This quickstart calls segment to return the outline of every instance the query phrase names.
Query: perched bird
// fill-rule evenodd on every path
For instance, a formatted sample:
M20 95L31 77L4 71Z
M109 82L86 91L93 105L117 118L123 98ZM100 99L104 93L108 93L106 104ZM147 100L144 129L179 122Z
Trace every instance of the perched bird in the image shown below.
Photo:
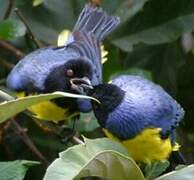
M79 16L71 35L63 47L48 47L37 50L24 57L12 70L7 79L7 86L12 90L19 92L25 92L22 94L27 95L37 93L50 93L56 91L60 91L80 94L84 94L84 86L98 85L102 80L102 73L101 58L100 45L104 38L116 28L120 21L118 17L110 16L100 8L92 6L91 4L87 4ZM52 101L48 101L41 103L29 108L35 115L37 118L45 120L60 121L66 119L67 115L78 111L85 112L92 110L90 100L65 98L59 98Z
M184 116L184 111L181 107L164 89L150 81L138 76L128 75L121 75L116 78L109 84L103 84L95 86L92 90L89 91L89 95L99 100L101 104L93 102L93 109L96 117L99 123L104 129L107 136L116 140L121 141L124 146L128 149L129 153L134 159L135 161L143 163L151 163L155 161L160 161L168 159L170 155L174 153L179 158L178 154L179 146L176 142L176 128ZM183 159L180 157L179 163L183 163Z

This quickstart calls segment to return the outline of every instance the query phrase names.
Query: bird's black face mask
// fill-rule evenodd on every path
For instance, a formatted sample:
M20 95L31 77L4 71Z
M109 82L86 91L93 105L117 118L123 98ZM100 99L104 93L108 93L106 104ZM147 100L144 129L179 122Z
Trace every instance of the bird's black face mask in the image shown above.
M79 60L72 60L65 64L59 67L57 67L54 69L53 70L47 78L45 82L45 88L48 92L61 91L79 94L87 94L88 89L91 89L92 87L91 81L90 81L92 78L92 69L90 64L88 61L81 59Z

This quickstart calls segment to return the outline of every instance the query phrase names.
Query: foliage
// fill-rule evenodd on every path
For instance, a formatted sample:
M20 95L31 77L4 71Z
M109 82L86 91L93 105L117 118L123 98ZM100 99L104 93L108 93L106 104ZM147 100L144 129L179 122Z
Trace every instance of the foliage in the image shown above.
M170 180L174 179L179 180L188 179L192 179L194 174L194 165L190 165L190 166L185 167L181 169L174 171L170 173L169 173L157 178L157 180Z
M25 114L20 114L10 121L9 118L27 108L37 102L47 99L51 99L68 95L63 93L56 93L45 95L35 95L27 98L23 98L15 100L5 92L11 93L6 89L5 80L10 70L18 61L23 55L35 50L36 47L25 25L15 14L13 8L18 7L34 35L42 46L46 46L51 45L56 46L58 42L58 35L66 29L71 30L75 23L78 15L87 0L60 0L56 1L50 0L0 0L0 90L0 100L9 100L0 104L0 122L5 122L0 124L0 155L1 161L5 161L19 159L29 159L42 161L42 166L32 168L27 175L25 179L41 179L44 175L46 164L44 158L50 162L54 161L49 167L45 176L45 179L58 177L58 172L62 173L62 180L66 171L72 178L79 174L79 177L94 174L98 175L107 174L101 177L109 177L120 173L121 177L125 176L129 172L132 178L134 172L142 178L141 173L137 166L125 152L120 144L104 139L89 140L85 138L85 144L69 147L75 144L71 142L63 145L60 141L59 133L54 133L53 128L58 131L57 127L53 126L46 122L42 123L38 122ZM194 140L193 136L194 124L194 100L193 96L194 86L194 68L193 51L194 39L192 33L194 30L194 4L192 0L156 0L102 0L101 5L107 12L121 17L121 24L117 30L106 39L103 45L108 52L108 59L103 66L103 71L104 81L108 82L111 78L123 73L140 75L152 80L159 84L180 102L186 111L186 115L184 121L179 130L178 139L182 145L181 149L189 164L194 162L193 150ZM166 169L168 162L149 165L145 169L145 179L151 179L159 177L156 179L184 179L187 177L192 179L194 170L192 165L175 171L175 172L158 177L162 172ZM76 131L83 134L89 138L100 137L104 136L93 114L89 113L81 115L81 119L76 126ZM17 178L23 179L27 169L31 163L27 161L0 162L0 167L1 175L6 174L14 177L13 171L21 173ZM109 163L111 163L115 170L110 173ZM13 120L18 123L19 129L14 126ZM190 39L185 39L185 33L189 34ZM189 46L185 52L185 42ZM2 171L3 165L7 166L6 170ZM71 121L67 126L71 127L73 125ZM63 151L58 158L56 154ZM128 172L128 167L132 169Z
M29 167L30 168L32 166L38 165L40 163L35 161L19 160L15 160L17 161L0 162L0 179L3 180L8 180L12 179L17 180L22 180L25 176L26 173Z
M92 99L98 102L99 104L99 101L91 97L80 95L73 94L69 93L61 92L53 92L55 93L47 94L43 94L30 96L18 98L15 100L5 101L0 104L0 123L1 123L17 114L18 113L23 111L29 107L35 104L45 101L51 100L55 98L64 97L79 98ZM2 93L4 96L2 97L5 97L4 92L3 94L0 90L0 97Z
M77 145L59 154L59 158L54 161L48 168L44 178L46 180L58 179L59 180L65 179L69 180L74 179L79 179L83 177L94 176L100 177L102 178L116 180L121 179L125 179L129 178L142 180L144 179L143 175L138 167L132 159L128 155L127 150L123 148L123 146L106 138L103 138L94 140L85 139L85 143L81 145ZM63 168L68 166L68 169Z
M165 172L165 171L168 167L169 166L169 162L167 161L163 161L165 162L157 162L150 164L146 165L145 170L144 168L146 178L147 180L151 180L157 177L161 174Z
M0 22L0 39L11 39L22 36L25 34L25 28L24 24L19 21L13 20L5 20Z

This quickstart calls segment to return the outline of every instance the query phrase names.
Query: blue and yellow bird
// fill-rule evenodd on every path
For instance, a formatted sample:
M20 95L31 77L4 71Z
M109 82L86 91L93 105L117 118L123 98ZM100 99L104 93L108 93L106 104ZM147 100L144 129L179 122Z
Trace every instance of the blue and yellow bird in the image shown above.
M64 46L60 47L48 47L37 50L24 57L12 70L7 79L7 85L9 89L19 92L19 94L23 96L31 94L48 93L56 91L60 91L80 94L84 93L84 86L98 85L102 80L102 73L101 56L100 45L104 38L116 28L120 21L118 17L110 16L99 7L95 7L91 4L87 4L81 13L70 36ZM52 101L46 101L30 107L29 109L37 118L45 120L58 121L65 120L68 116L70 114L81 111L82 112L87 112L91 110L91 105L90 100L65 98L59 98Z
M100 125L104 128L105 134L109 137L121 142L128 149L129 153L134 159L136 161L142 163L151 163L157 161L167 160L174 151L175 155L181 160L177 163L182 163L184 162L182 158L177 156L178 154L179 146L176 140L176 128L184 116L184 110L163 88L150 81L138 76L128 75L121 75L116 78L109 84L103 84L94 86L94 89L90 90L89 95L99 100L101 104L93 102L93 109L96 117Z

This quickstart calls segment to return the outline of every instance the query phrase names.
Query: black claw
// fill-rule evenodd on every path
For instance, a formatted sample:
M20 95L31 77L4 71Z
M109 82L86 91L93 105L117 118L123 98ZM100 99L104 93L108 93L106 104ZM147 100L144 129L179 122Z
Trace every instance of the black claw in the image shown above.
M60 133L61 141L63 144L67 144L72 138L76 133L77 132L73 129L69 128L64 128L62 132Z

